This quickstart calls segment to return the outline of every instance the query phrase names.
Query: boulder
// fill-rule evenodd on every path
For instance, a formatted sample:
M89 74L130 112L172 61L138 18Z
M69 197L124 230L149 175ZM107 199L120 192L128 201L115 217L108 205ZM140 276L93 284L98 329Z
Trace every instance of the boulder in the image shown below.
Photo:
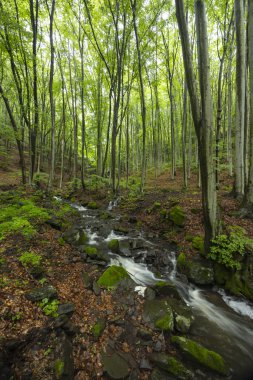
M212 263L210 261L200 258L194 258L193 260L189 262L187 273L187 276L190 281L198 285L212 285L214 282L214 271Z
M129 366L127 362L123 357L116 353L111 354L113 355L103 354L102 357L102 362L105 373L106 372L110 379L124 379L128 376L129 372Z
M119 246L119 241L117 239L113 239L109 241L108 244L108 249L115 253L118 253L120 249Z
M117 266L113 265L107 269L106 270L99 279L97 284L101 287L109 289L110 288L114 288L123 280L130 277L126 270L122 267Z
M192 322L190 318L185 317L181 315L176 315L175 318L175 324L176 330L182 333L186 333L190 330L191 324Z
M151 325L156 327L161 330L165 331L169 331L173 330L174 326L174 322L173 313L171 308L168 302L163 300L147 300L144 305L144 309L143 316L144 321L151 324Z
M57 311L58 315L66 315L71 316L75 310L75 306L72 302L68 302L70 303L61 304L58 306L58 310Z
M169 218L173 223L173 224L179 227L183 227L185 223L186 218L185 213L181 206L177 205L173 207L169 210L168 216Z
M95 247L91 246L85 246L84 250L88 257L93 260L103 261L104 262L109 263L110 259L108 254L103 252L97 251L99 250Z
M172 342L176 344L185 355L196 363L201 365L218 373L224 375L228 375L228 369L226 365L222 356L215 352L208 349L196 342L187 338L178 336L173 336L171 339Z
M174 284L170 281L158 281L153 288L158 295L167 296L181 300L181 296L179 293L177 288L175 284Z
M82 276L83 284L85 288L89 288L91 285L91 280L89 274L87 272L83 272Z
M173 375L178 379L183 380L194 379L194 376L192 372L188 369L179 361L172 356L169 356L164 353L152 353L149 357L150 361L156 365L159 368Z

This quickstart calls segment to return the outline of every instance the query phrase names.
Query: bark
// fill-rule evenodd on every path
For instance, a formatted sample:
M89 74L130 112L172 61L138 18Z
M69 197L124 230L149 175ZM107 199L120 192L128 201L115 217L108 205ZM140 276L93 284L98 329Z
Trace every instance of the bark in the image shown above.
M244 193L245 182L244 173L244 134L245 112L245 95L246 83L245 79L246 69L245 63L246 64L245 36L244 13L244 0L235 0L234 4L235 14L236 40L236 48L237 46L236 55L236 108L235 151L235 193L236 197L241 197Z
M184 4L183 0L176 0L176 12L180 33L184 61L185 73L192 111L193 120L198 141L202 191L202 204L204 217L205 237L205 247L207 252L210 248L211 240L218 234L219 225L217 199L215 182L214 167L212 155L212 104L210 84L210 67L208 53L207 26L206 23L205 4L202 0L195 0L196 26L198 41L199 75L199 80L201 99L201 107L199 103L196 82L194 75L189 39L185 15Z

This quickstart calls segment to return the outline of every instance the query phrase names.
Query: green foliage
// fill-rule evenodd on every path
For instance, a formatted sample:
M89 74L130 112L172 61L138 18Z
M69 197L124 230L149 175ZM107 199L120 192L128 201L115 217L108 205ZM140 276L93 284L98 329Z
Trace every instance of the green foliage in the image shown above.
M234 269L239 270L241 269L241 264L240 260L242 259L245 254L246 250L245 246L253 241L247 237L244 229L239 227L230 227L228 235L222 234L216 237L212 242L212 246L210 250L209 257L220 264L223 264L225 267Z
M31 201L25 200L18 198L11 198L12 204L5 206L0 207L0 240L1 240L12 233L16 233L17 232L28 238L33 236L36 231L35 227L30 223L40 223L48 219L49 219L49 215L45 209L38 207Z
M96 255L98 251L96 247L88 246L86 246L84 250L85 250L85 252L88 256L92 256L91 257Z
M108 248L113 252L118 252L119 250L119 241L116 239L112 239L112 240L108 242Z
M0 267L5 264L5 259L4 258L0 256Z
M98 320L96 324L94 326L93 325L91 330L93 335L95 339L98 339L101 335L103 331L105 328L105 321L103 319L99 319L101 320Z
M101 177L97 175L93 174L89 177L89 179L85 181L85 185L88 190L93 191L109 187L109 183L110 183L108 178Z
M25 252L20 256L19 260L23 265L23 266L27 268L31 268L40 267L41 266L42 258L41 256L32 252Z
M11 319L13 322L17 322L22 319L22 315L23 316L21 312L16 312L16 313L12 315Z
M0 288L3 288L9 285L10 279L9 281L8 277L4 276L2 277L0 277Z
M3 222L0 226L0 241L2 240L9 235L17 232L28 238L32 237L35 233L36 231L35 229L28 220L24 219L25 218L14 217L11 221L5 222Z
M65 239L64 241L63 237L59 237L57 241L58 241L59 245L64 246L65 244Z
M198 251L202 254L204 254L205 250L204 252L204 238L201 236L196 236L192 238L192 247Z
M45 315L50 316L55 318L59 315L58 314L57 312L58 310L59 301L54 299L55 300L49 300L48 298L44 298L39 304L39 305L42 309L45 314Z

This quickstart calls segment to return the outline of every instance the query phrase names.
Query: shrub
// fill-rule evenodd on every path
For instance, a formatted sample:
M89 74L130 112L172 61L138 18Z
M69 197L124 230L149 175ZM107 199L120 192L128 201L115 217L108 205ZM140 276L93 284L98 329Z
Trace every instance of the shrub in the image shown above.
M44 298L40 303L39 305L42 309L45 314L45 315L50 316L55 318L58 317L58 309L59 301L57 300L49 300L48 298Z
M241 265L240 261L243 257L246 251L246 245L253 241L246 236L246 232L243 228L237 227L230 227L229 230L228 235L222 234L216 237L212 242L212 246L210 250L209 257L220 264L223 264L225 267L234 269L239 270L241 269Z
M20 256L19 260L22 264L23 266L27 268L31 268L40 267L42 261L42 257L39 255L32 252L25 252Z

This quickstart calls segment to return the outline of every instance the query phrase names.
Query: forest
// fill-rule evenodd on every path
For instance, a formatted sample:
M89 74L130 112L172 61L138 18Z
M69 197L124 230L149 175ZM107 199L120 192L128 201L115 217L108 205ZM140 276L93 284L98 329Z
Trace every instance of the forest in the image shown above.
M0 0L0 380L24 380L149 379L153 380L252 379L253 319L253 0Z

